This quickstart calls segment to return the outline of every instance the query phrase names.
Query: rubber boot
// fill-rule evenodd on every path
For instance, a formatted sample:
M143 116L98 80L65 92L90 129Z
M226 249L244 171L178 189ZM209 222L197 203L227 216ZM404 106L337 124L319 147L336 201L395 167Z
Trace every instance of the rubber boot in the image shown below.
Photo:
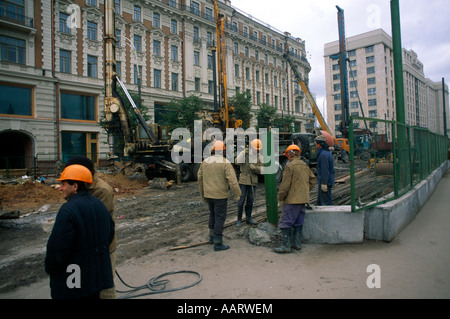
M243 208L238 208L237 219L236 227L237 225L237 227L241 227L242 225L242 220Z
M293 242L292 248L296 250L301 250L301 246L302 232L303 225L296 227L294 227Z
M215 230L211 229L209 231L209 244L214 244L214 231Z
M291 228L287 228L285 229L281 229L282 236L282 240L281 247L277 248L274 248L274 252L279 253L290 253L291 251Z
M257 223L252 219L251 215L252 211L252 207L250 208L246 208L246 223L250 225L256 225Z
M229 249L231 247L228 245L224 245L222 242L222 236L214 236L214 251L220 251Z

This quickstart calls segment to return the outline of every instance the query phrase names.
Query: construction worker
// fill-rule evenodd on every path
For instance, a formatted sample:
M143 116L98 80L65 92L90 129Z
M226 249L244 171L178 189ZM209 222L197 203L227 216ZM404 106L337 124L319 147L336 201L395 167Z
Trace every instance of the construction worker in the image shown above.
M93 177L93 184L87 184L87 188L91 193L94 196L101 200L106 207L110 213L112 220L115 221L114 214L114 192L112 187L107 183L99 177L95 170L93 162L88 158L84 156L75 156L65 163L65 167L75 164L82 165L90 170ZM109 247L113 276L113 278L115 274L116 260L116 253L117 243L116 234L114 234L113 240ZM105 290L101 291L100 295L100 299L116 299L116 290L114 285L113 287Z
M329 149L329 146L326 139L325 135L320 135L315 138L315 146L318 151L317 164L317 179L318 187L317 206L329 206L333 205L332 201L332 197L331 190L334 185L335 181L335 177L334 162L333 157Z
M289 161L283 171L283 178L278 193L278 201L283 204L282 213L278 225L282 234L282 240L281 247L273 249L277 253L291 253L291 238L293 229L293 234L292 247L297 250L301 250L301 242L303 226L306 210L306 206L309 202L310 189L314 186L316 177L306 163L300 159L301 151L297 145L291 145L285 150L285 155Z
M256 225L256 222L251 218L254 201L255 188L258 184L258 174L260 174L263 166L263 157L259 153L262 149L262 142L258 139L251 140L250 146L239 153L235 160L235 164L239 166L240 171L239 180L239 186L242 194L238 202L237 225L238 227L242 226L242 217L244 206L245 206L246 223L250 225Z
M50 276L51 297L55 299L68 298L92 298L99 299L101 290L113 287L113 278L109 248L114 236L114 223L106 206L89 192L86 185L93 183L92 174L85 166L75 164L66 167L57 181L61 182L60 190L67 202L63 204L57 214L51 234L48 240L45 261L45 270Z
M234 169L230 162L222 155L226 147L222 141L216 141L213 145L213 151L215 155L209 157L204 160L200 166L198 173L198 184L200 193L203 199L208 205L210 214L209 219L209 225L210 243L214 245L214 250L219 251L228 249L231 247L222 243L223 229L226 218L227 208L227 203L230 187L237 202L240 197L241 193Z

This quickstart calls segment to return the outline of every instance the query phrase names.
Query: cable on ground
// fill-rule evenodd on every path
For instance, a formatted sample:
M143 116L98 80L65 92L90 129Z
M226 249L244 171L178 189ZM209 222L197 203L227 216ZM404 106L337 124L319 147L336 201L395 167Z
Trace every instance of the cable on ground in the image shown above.
M127 291L122 291L116 290L117 293L125 293L130 294L145 289L149 289L150 291L144 293L129 295L118 297L118 299L126 299L139 297L149 295L155 294L166 293L186 289L194 286L198 284L202 279L201 274L195 271L185 270L167 272L149 279L146 285L135 287L131 286L124 282L124 281L116 270L115 272L120 281L126 286L131 289ZM184 273L193 274L199 277L197 280L191 284L177 288L166 289L166 285L171 281L167 279L160 279L172 275Z

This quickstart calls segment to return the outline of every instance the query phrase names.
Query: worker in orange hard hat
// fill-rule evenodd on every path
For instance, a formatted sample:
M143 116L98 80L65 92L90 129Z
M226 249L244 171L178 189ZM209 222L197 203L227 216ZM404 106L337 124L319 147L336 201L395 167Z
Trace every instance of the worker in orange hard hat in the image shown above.
M99 177L95 170L94 164L91 159L81 155L77 155L68 160L65 164L65 167L67 167L75 164L82 165L87 168L88 168L92 175L93 180L93 184L87 184L87 188L91 194L101 200L108 210L109 211L113 221L115 220L114 213L114 190L109 184ZM117 239L115 235L114 238L109 248L111 260L113 276L114 278L116 262L116 257ZM106 289L100 292L100 299L116 299L116 290L114 285L112 288Z
M231 187L236 202L239 199L241 194L234 169L229 161L222 155L225 150L225 144L221 141L216 141L213 145L213 155L205 159L201 164L198 173L198 184L200 193L203 200L207 202L209 210L209 228L210 244L214 244L214 251L222 251L230 248L229 245L224 245L222 241L224 225L226 218L228 197L230 196L229 191Z
M62 183L60 189L67 201L58 211L52 231L47 243L45 262L45 270L50 276L51 297L57 299L72 299L93 298L98 299L102 290L110 288L114 286L109 248L114 236L114 223L106 206L97 198L92 195L87 189L86 184L93 184L92 173L83 165L75 164L66 167L58 180ZM75 270L68 271L69 266L76 266Z
M248 148L246 148L239 153L235 160L235 164L239 166L240 171L239 180L239 186L242 194L238 202L237 223L235 224L239 227L242 226L242 216L245 204L246 223L250 225L254 225L257 223L251 218L254 201L255 188L258 184L258 174L262 174L263 162L263 156L258 152L262 150L262 142L258 139L253 139Z
M287 253L291 252L291 245L294 249L301 250L302 229L306 211L306 206L309 202L310 189L315 185L315 176L307 164L301 160L301 149L296 145L291 145L285 150L285 155L289 161L283 171L283 178L278 193L278 199L280 203L283 203L282 214L279 220L278 226L282 233L282 240L281 247L273 249L277 253ZM291 241L292 229L294 230L292 239Z

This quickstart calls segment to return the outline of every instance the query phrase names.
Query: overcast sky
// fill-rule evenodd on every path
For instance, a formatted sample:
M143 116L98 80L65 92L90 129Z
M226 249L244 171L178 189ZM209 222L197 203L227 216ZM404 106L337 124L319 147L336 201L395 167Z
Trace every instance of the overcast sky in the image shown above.
M310 73L310 91L315 94L318 106L322 109L325 93L324 44L338 40L337 12L336 5L342 8L345 14L346 38L380 28L392 36L391 23L390 0L231 0L231 5L276 28L281 31L289 31L293 37L298 37L306 41L306 50L312 69ZM424 64L425 77L437 82L445 78L446 83L450 85L450 0L400 0L402 43L403 48L414 50L418 55L419 60Z

